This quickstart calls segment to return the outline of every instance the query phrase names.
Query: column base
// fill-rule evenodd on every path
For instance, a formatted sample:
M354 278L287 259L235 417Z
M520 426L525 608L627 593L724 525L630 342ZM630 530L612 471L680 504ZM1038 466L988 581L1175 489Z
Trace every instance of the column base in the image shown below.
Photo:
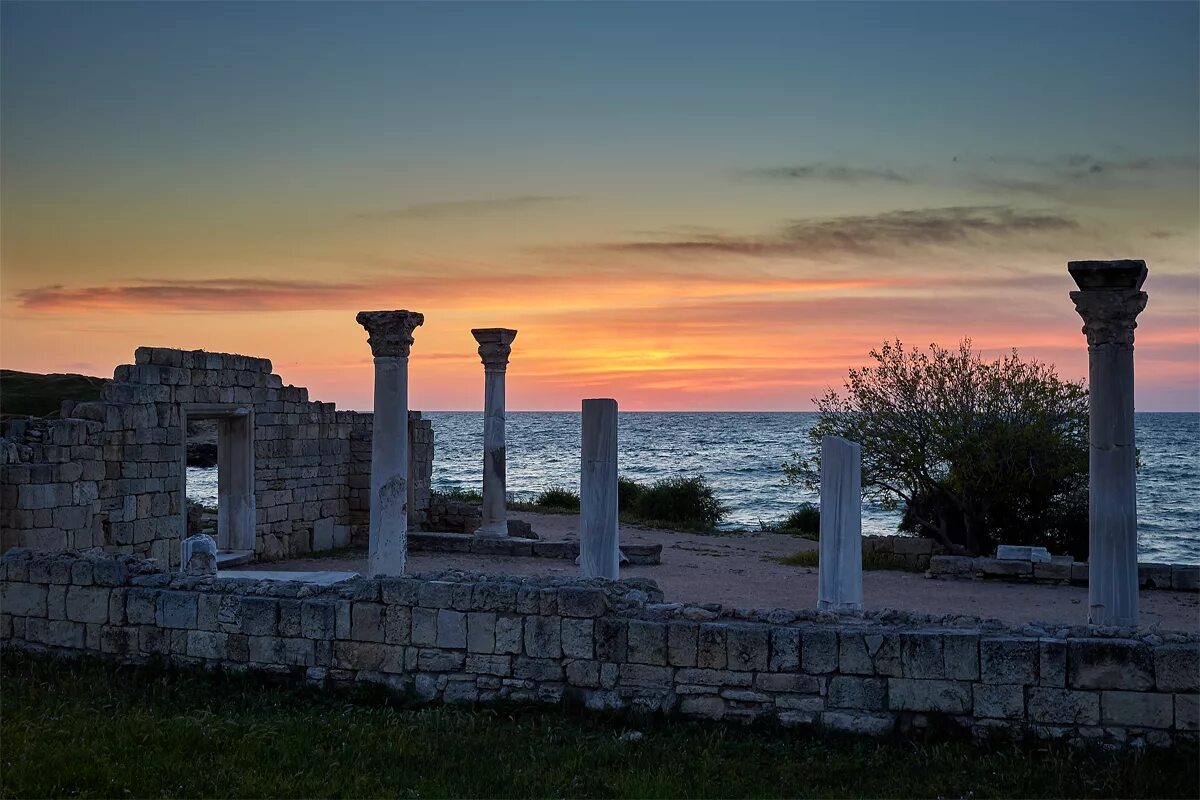
M508 538L508 530L507 521L501 522L492 522L481 525L478 529L473 532L473 535L488 538Z
M819 600L817 604L818 610L842 614L861 614L864 609L862 603L856 603L844 602L840 603L831 601Z

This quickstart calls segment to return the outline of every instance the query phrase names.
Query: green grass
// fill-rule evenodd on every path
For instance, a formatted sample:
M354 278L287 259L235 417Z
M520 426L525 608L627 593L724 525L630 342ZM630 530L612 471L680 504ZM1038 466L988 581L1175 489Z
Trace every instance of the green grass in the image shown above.
M881 570L891 570L923 573L925 570L906 563L901 559L889 554L872 551L863 551L862 556L862 567L864 571ZM790 566L817 568L819 564L819 550L814 549L802 551L777 559L779 563Z
M59 416L61 402L68 399L82 401L98 400L106 379L75 374L40 374L0 369L0 412L5 416Z
M767 532L773 532L790 534L815 541L819 540L820 528L820 509L818 505L806 502L801 504L797 509L781 520L769 523L760 523L760 530Z
M89 659L70 663L9 652L3 656L0 795L4 797L333 797L915 797L1197 796L1194 754L1149 752L1140 756L957 743L926 744L818 737L779 730L661 721L632 722L517 707L487 710L441 708L409 709L380 692L340 693L264 682L263 678L115 666ZM623 741L620 735L635 728L645 734L640 742Z

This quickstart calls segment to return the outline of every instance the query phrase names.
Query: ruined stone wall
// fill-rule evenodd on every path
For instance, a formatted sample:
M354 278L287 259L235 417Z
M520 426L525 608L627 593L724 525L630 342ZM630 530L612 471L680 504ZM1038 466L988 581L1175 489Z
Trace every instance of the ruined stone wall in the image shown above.
M166 564L177 564L184 523L181 511L184 487L184 413L217 406L252 412L255 518L254 552L261 559L276 559L349 544L351 533L351 497L364 480L369 488L371 415L335 409L334 404L310 401L305 387L285 386L269 360L238 355L158 348L137 348L134 364L119 366L97 402L64 403L62 420L15 420L4 423L0 445L0 549L18 546L45 551L99 546L158 558ZM412 428L420 443L414 493L427 499L432 460L432 433L427 421Z
M661 594L647 581L614 582L479 575L460 573L352 580L329 588L290 582L185 577L159 573L138 558L14 552L0 559L0 637L8 648L100 654L129 663L161 656L176 664L289 673L315 684L379 683L429 701L573 703L594 710L641 711L748 723L762 721L876 735L940 727L962 734L1103 742L1113 746L1195 746L1200 718L1200 642L1192 635L1030 625L1018 630L965 617L936 618L885 611L850 619L809 611L745 611L662 602Z

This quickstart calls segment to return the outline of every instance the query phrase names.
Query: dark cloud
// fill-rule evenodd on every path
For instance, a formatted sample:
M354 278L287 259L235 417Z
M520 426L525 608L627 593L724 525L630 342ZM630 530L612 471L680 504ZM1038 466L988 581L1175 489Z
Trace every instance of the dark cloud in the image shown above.
M900 210L873 215L849 216L793 221L776 234L760 237L743 237L721 234L714 234L662 241L630 242L609 245L609 249L682 255L691 254L724 254L767 257L842 254L878 255L914 247L981 243L1024 235L1072 230L1080 227L1073 217L1057 212L1020 210L1007 206L958 206L933 209Z
M742 173L748 176L772 180L789 181L821 181L847 183L882 182L906 184L913 182L911 178L891 169L868 167L859 167L835 164L817 163L808 165L771 167L747 170Z
M485 214L572 201L579 198L572 196L553 196L525 195L482 200L467 200L423 203L406 206L396 209L356 213L353 217L361 220L382 221L393 220L422 219Z
M954 162L967 169L966 180L979 188L1003 194L1029 194L1058 200L1077 201L1098 190L1114 189L1138 183L1145 184L1195 172L1200 166L1200 161L1193 157L1132 157L1108 159L1089 154L1077 153L1042 159L1025 157L993 156L982 159L955 157Z
M19 292L17 296L21 308L32 311L54 313L104 309L115 310L143 310L215 312L232 311L306 310L337 307L346 303L371 298L371 287L365 284L230 278L226 279L174 280L96 287L71 287L52 285Z

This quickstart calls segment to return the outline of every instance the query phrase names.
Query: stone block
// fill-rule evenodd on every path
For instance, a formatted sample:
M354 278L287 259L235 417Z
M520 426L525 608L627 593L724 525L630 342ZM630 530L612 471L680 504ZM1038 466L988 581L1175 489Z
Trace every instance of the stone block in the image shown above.
M1141 691L1151 689L1155 684L1152 652L1148 645L1132 640L1089 638L1071 639L1068 643L1068 686L1079 689L1119 689Z
M523 629L523 618L515 615L499 614L496 619L495 638L495 654L510 654L515 655L520 653L522 649Z
M301 621L302 637L312 639L331 639L335 636L336 613L336 606L333 602L325 601L308 600L303 603L301 609Z
M838 671L843 674L852 675L870 675L874 674L873 662L867 649L865 640L862 633L856 632L840 632L838 636L839 644L839 662Z
M822 728L830 732L874 736L885 736L895 731L896 721L893 715L866 712L844 711L823 711L820 715L820 724Z
M66 617L72 621L88 623L104 623L108 621L109 613L109 599L110 589L105 587L85 586L71 586L67 588L65 605Z
M838 667L838 641L837 632L833 630L811 628L803 630L802 639L802 666L804 671L811 674L822 674L836 671Z
M47 587L39 584L7 583L0 585L0 608L3 612L14 616L43 617L47 616Z
M920 679L938 679L945 676L942 635L937 632L905 632L900 634L900 642L902 673L904 677Z
M400 645L408 645L411 641L411 632L412 610L409 606L397 605L385 605L384 620L384 641L389 644Z
M1103 691L1101 699L1101 718L1104 725L1127 726L1167 729L1172 727L1174 719L1174 704L1172 695L1148 692L1114 691Z
M1015 578L1032 578L1032 563L1028 561L1005 560L993 558L976 558L975 563L976 569L986 577Z
M197 597L195 593L178 591L163 591L157 596L156 621L159 627L181 629L193 629L197 627Z
M253 636L273 636L277 633L278 619L278 602L272 598L249 596L244 596L241 601L241 633Z
M890 678L888 682L888 705L892 711L922 711L958 714L968 713L972 706L971 683L945 680L923 680L900 678Z
M384 642L385 627L383 614L385 606L380 603L368 602L355 602L352 607L351 638L356 641L373 642Z
M1065 641L1054 639L1040 639L1039 644L1039 684L1045 686L1066 687L1067 646Z
M439 648L450 649L467 649L467 615L463 612L444 609L438 611L436 644Z
M975 569L974 559L968 556L934 555L930 559L927 571L930 576L973 576Z
M1154 648L1154 660L1155 682L1159 691L1170 692L1193 692L1200 691L1200 642L1164 644Z
M86 625L82 623L71 622L66 620L46 620L30 617L26 623L26 639L52 647L75 649L84 649L86 641Z
M978 718L1011 719L1023 719L1025 712L1024 686L1020 684L974 684L974 716Z
M563 669L561 661L554 658L538 658L518 657L513 660L513 677L521 679L539 681L559 681L563 679Z
M603 591L595 588L577 587L566 587L558 591L558 607L560 615L570 617L600 617L607 611L607 600Z
M980 640L980 671L981 679L984 683L1001 684L1017 684L1032 685L1037 683L1040 654L1038 639L1023 637L985 637Z
M626 620L612 617L600 617L594 623L596 660L619 663L627 660L628 644L628 625Z
M592 661L569 661L565 669L567 682L572 686L587 687L599 687L599 663Z
M524 650L526 655L536 659L553 659L562 657L560 625L560 618L555 616L529 616L525 618L524 631Z
M777 672L788 672L800 670L801 652L801 633L800 628L775 626L771 630L771 641L770 670Z
M128 589L126 596L126 617L129 624L138 625L154 625L156 621L156 614L158 590L148 588L135 587Z
M426 608L412 608L412 620L411 643L418 646L432 646L436 643L437 631L437 610Z
M721 720L724 716L727 702L720 697L708 695L696 695L682 698L680 702L679 710L682 715L690 717L712 720Z
M727 633L727 667L734 670L747 671L767 670L769 666L769 642L770 628L764 625L731 625Z
M839 675L830 679L827 699L829 708L847 708L873 710L885 710L887 701L887 680L877 678L863 678Z
M1075 725L1097 725L1100 719L1100 696L1094 692L1042 687L1028 688L1028 718L1030 722L1039 723Z
M621 685L629 687L663 689L671 687L673 676L673 668L640 664L622 664L620 668L620 675Z
M699 629L699 625L691 622L670 622L668 626L667 647L668 661L672 666L691 667L696 666Z
M490 654L495 652L497 615L493 612L472 612L467 615L467 650L473 653Z
M1174 698L1175 716L1175 729L1182 731L1195 731L1200 730L1200 695L1192 694L1175 694Z
M628 626L628 661L635 664L667 665L667 646L666 635L667 627L664 623L642 620L630 620Z
M1034 563L1034 579L1040 581L1070 581L1071 577L1071 563L1061 563L1047 562L1045 563Z
M998 545L995 558L1003 560L1017 560L1031 562L1047 563L1051 562L1051 556L1047 549L1043 547L1016 545Z
M755 679L754 684L758 689L769 692L795 694L819 694L822 686L822 679L807 675L794 673L790 674L759 673Z
M720 623L704 623L700 625L698 636L697 667L707 669L725 669L727 662L726 648L727 632L727 627Z
M1172 588L1176 590L1195 592L1200 591L1200 565L1172 565Z
M594 652L594 642L593 620L589 618L577 618L563 617L561 624L561 642L563 654L567 658L592 659Z
M942 635L943 649L943 666L945 678L974 681L979 679L979 635L975 633L948 631Z

